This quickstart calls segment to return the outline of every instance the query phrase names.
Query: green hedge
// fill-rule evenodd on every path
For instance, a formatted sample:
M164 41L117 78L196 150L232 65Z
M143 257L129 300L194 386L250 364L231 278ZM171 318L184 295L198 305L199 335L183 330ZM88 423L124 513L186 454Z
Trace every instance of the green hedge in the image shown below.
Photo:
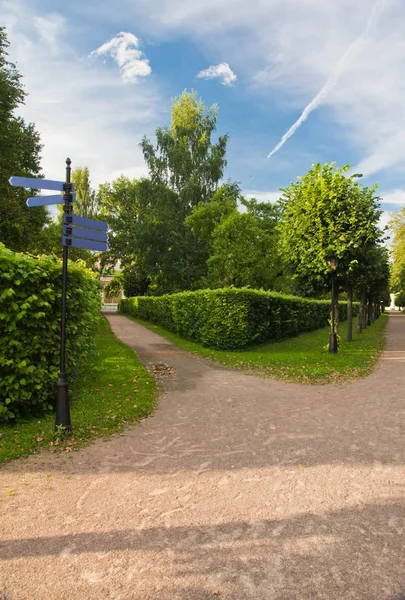
M59 368L62 262L51 257L35 257L10 251L0 243L0 422L42 412L51 408L55 398L56 384ZM69 263L67 325L67 374L75 373L92 348L93 336L99 322L101 303L99 284L90 270L76 263Z
M326 326L330 317L330 301L315 300L244 288L225 288L214 290L201 290L194 292L185 292L157 297L140 297L124 299L120 301L120 312L157 324L188 339L198 342L207 347L221 349L243 349L250 345L292 337L301 333ZM339 302L339 318L344 321L347 317L347 303ZM353 311L357 314L358 304L354 303Z

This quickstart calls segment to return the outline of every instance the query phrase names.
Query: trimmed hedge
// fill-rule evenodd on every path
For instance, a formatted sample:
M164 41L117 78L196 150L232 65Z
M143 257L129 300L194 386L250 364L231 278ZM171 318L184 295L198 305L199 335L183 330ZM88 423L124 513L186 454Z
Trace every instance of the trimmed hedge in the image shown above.
M56 391L56 384L59 368L62 262L52 257L33 257L25 254L12 252L0 243L0 422L42 412L53 407ZM69 263L68 279L66 356L68 375L76 372L92 348L93 337L100 319L101 299L99 285L92 272L77 263Z
M168 330L177 333L187 339L198 342L207 347L219 349L243 349L250 345L292 337L304 332L327 326L330 318L330 301L316 300L245 288L226 288L214 290L201 290L193 292L185 292L157 297L135 297L121 300L119 309L121 313L131 315L159 325ZM345 302L339 302L340 321L347 319L347 307ZM358 313L358 303L353 304L353 312Z

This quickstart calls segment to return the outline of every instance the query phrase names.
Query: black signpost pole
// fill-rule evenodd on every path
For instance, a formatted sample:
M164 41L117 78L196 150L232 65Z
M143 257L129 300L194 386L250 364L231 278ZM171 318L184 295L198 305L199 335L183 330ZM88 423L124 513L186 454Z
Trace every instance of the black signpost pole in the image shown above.
M70 411L66 370L66 359L65 355L66 345L66 309L67 287L68 261L68 247L66 244L63 249L62 286L61 332L60 335L61 340L60 345L60 370L57 383L56 410L56 427L61 426L67 430L71 429ZM64 214L69 216L72 212L72 194L71 171L71 161L68 157L66 160L66 180L64 186Z
M17 176L12 176L8 179L11 186L24 188L54 190L58 192L64 192L62 201L61 194L48 196L35 196L27 199L27 207L43 206L64 203L64 212L61 241L63 250L62 286L60 341L60 366L57 384L56 405L56 427L60 427L66 430L71 430L71 426L66 366L66 323L68 268L68 246L103 252L108 250L108 223L84 217L73 215L72 202L76 201L76 196L73 192L74 186L71 180L71 159L66 158L66 178L65 182Z

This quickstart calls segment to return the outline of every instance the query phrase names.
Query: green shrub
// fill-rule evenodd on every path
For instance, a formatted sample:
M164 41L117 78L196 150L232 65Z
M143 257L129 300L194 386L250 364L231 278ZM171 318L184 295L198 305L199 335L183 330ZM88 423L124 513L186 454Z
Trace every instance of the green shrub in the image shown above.
M35 257L10 251L0 243L0 422L42 412L51 408L55 397L57 376L59 367L62 262L51 257ZM67 341L66 345L67 371L69 375L75 373L91 350L93 337L99 321L101 303L99 285L91 271L76 263L69 263L67 309Z
M157 324L188 339L198 342L207 347L221 349L243 349L250 345L292 337L301 333L326 326L330 317L330 301L322 300L315 300L244 288L226 288L214 290L201 290L194 292L185 292L157 297L140 297L123 299L120 303L120 312ZM347 305L342 301L339 305L340 320L345 320L347 316ZM358 313L358 303L354 303L354 313Z

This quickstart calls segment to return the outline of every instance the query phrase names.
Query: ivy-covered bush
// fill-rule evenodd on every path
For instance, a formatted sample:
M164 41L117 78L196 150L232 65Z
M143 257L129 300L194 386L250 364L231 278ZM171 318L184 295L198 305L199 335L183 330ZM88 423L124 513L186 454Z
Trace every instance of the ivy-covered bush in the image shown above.
M39 414L53 405L59 368L62 262L51 257L35 257L10 251L0 243L0 422L33 414ZM99 322L101 302L99 283L88 269L76 263L69 263L67 306L67 336L66 351L68 375L75 374L92 348L93 336Z
M188 339L198 342L207 347L222 349L243 349L250 345L292 337L304 332L327 326L330 315L330 301L322 300L315 300L244 288L226 288L214 290L201 290L193 292L185 292L157 297L140 297L123 299L120 303L120 312L157 324ZM339 302L340 321L347 318L347 303ZM353 313L358 313L358 303L353 303Z

